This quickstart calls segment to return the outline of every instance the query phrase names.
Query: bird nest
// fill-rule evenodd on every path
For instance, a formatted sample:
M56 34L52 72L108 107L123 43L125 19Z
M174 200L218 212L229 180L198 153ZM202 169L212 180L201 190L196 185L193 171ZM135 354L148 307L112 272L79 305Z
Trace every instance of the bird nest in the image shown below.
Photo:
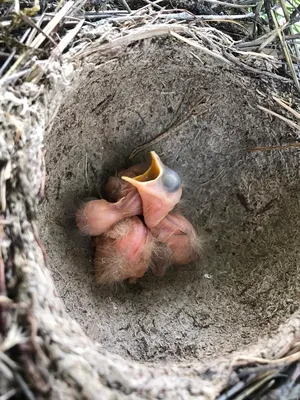
M207 24L162 22L155 16L144 20L119 21L118 27L108 22L85 30L76 26L46 60L32 59L29 69L15 70L2 81L1 94L0 199L1 203L0 314L0 390L1 398L104 399L216 399L223 400L265 398L280 399L297 398L298 392L300 345L298 255L300 194L298 143L299 128L295 89L291 78L277 74L278 60L265 54L246 52L236 47L230 36ZM154 149L165 163L180 174L184 187L181 207L206 241L206 251L200 261L185 267L171 267L161 280L149 273L134 285L104 287L96 285L90 259L89 241L76 232L73 220L78 201L87 196L99 195L107 177L132 162L144 159ZM62 57L57 58L81 30L81 36Z

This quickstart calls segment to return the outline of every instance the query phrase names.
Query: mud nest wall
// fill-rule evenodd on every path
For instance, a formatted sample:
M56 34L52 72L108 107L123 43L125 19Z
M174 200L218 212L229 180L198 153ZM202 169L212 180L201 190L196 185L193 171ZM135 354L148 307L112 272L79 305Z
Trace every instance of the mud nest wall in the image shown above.
M191 54L189 47L162 40L134 50L90 73L65 101L51 131L46 137L48 178L45 200L41 208L40 225L57 288L70 314L108 350L139 361L176 361L221 356L255 342L258 338L277 328L296 308L293 296L299 285L297 277L299 228L297 218L299 198L298 152L248 152L253 147L276 144L281 140L294 140L292 131L286 125L268 117L257 108L257 97L263 103L269 100L267 96L259 95L260 83L254 79L239 76L216 65L214 61L199 53L200 61ZM75 232L72 215L77 199L101 193L101 186L109 176L128 163L127 157L137 146L147 143L165 131L159 141L150 145L138 156L142 159L147 151L154 150L181 175L185 187L181 209L202 231L208 243L206 257L195 265L170 269L166 277L159 280L149 274L136 285L105 289L95 284L87 246Z
M33 159L26 167L8 145L14 165L23 165L12 170L15 177L22 176L25 180L8 188L8 207L12 216L16 215L15 206L21 204L17 192L28 200L28 204L21 202L22 238L27 238L26 249L32 260L24 276L24 250L19 249L20 256L14 259L28 288L24 301L33 301L38 336L43 338L35 365L42 383L38 389L47 393L52 387L52 398L95 398L95 393L110 398L204 398L214 398L228 378L226 371L235 351L273 356L297 328L298 268L299 214L299 159L297 151L264 151L263 147L296 141L297 136L286 124L266 115L257 105L273 105L271 93L282 89L270 81L243 75L196 50L170 40L159 39L139 44L115 58L98 64L94 56L74 79L73 86L65 91L59 113L49 126L45 141L47 174L45 197L39 208L38 225L56 290L51 287L48 270L40 267L44 262L34 227L35 216L27 212L35 209L34 199L43 180L42 134L47 121L43 104L34 102L27 138ZM74 212L79 201L88 195L101 194L101 188L106 179L119 168L129 165L128 156L136 147L147 144L134 160L144 158L149 150L155 150L167 165L178 171L185 185L181 208L197 227L207 242L206 252L201 261L186 267L171 268L163 279L157 279L149 273L135 285L104 289L95 284L90 258L89 242L77 233L73 222ZM58 87L47 96L49 109L56 109L63 96ZM21 227L13 225L10 235L15 239ZM29 181L30 175L36 184L33 192ZM78 322L94 343L85 335L74 321ZM64 303L64 311L57 293ZM284 323L280 335L277 330ZM9 251L4 257L11 259Z

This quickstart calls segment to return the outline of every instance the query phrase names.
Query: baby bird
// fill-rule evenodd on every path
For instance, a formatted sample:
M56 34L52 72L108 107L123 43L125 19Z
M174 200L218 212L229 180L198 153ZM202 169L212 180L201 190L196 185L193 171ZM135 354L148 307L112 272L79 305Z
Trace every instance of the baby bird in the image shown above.
M201 240L197 235L193 225L183 216L179 213L170 213L157 225L150 230L157 242L157 247L152 260L151 269L155 276L163 276L167 268L172 265L183 265L188 264L198 259L202 251L203 244Z
M105 284L109 284L123 281L128 279L130 283L134 283L136 279L142 277L148 269L150 262L153 248L155 244L152 234L138 217L134 216L123 220L117 223L114 227L95 239L95 259L94 259L96 279L97 283Z
M127 195L115 203L111 203L103 199L89 201L81 208L76 212L76 221L78 229L83 233L92 236L98 236L110 229L117 223L126 218L142 214L142 205L140 195L135 191L130 191Z
M146 172L133 178L128 176L123 175L122 179L129 183L136 188L142 200L142 208L145 224L151 229L158 225L175 206L180 201L182 193L182 187L180 177L175 171L164 165L157 154L153 151L150 152L152 160L151 165Z
M152 162L148 170L146 164L138 164L120 172L114 177L109 178L104 188L106 200L90 200L76 213L76 222L80 231L94 237L95 255L94 262L97 283L106 284L128 280L131 284L144 275L149 267L156 276L163 276L167 268L172 264L182 265L190 263L198 258L202 248L201 243L191 223L179 213L170 213L181 199L182 189L180 177L176 172L164 165L156 153L152 150L151 155Z

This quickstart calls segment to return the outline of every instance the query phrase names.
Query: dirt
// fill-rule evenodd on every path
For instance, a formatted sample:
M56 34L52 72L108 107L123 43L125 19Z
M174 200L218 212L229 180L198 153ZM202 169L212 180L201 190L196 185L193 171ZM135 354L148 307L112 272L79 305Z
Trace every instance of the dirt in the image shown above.
M299 267L300 205L299 154L297 149L281 151L249 151L251 147L276 145L296 141L295 135L288 126L258 109L256 103L274 109L260 81L254 77L244 77L216 64L197 50L167 41L158 40L130 50L119 58L98 66L88 74L83 74L81 84L67 96L51 131L46 138L46 155L47 173L46 196L40 207L40 224L41 236L59 295L63 298L67 312L95 339L108 351L142 362L175 362L220 357L256 343L259 338L267 337L298 308L300 296ZM205 256L197 263L184 267L172 267L164 278L158 279L149 273L136 284L107 288L96 285L94 278L88 239L79 235L74 225L74 211L82 198L100 192L105 180L119 168L129 165L127 158L131 151L154 138L161 132L165 132L162 140L146 149L137 159L145 157L150 150L156 150L165 164L179 172L184 184L183 200L180 207L205 237L207 244Z

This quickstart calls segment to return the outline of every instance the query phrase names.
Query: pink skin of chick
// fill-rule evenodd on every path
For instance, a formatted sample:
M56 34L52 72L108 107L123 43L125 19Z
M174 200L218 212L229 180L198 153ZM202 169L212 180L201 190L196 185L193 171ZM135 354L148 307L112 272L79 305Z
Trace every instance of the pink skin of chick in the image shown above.
M155 227L150 230L157 242L157 248L152 260L151 269L154 274L158 276L163 276L167 268L172 265L185 265L197 260L202 252L203 248L203 244L200 238L197 234L193 226L185 217L178 213L170 213Z
M137 192L131 191L127 196L122 198L117 203L111 203L103 199L99 200L93 200L88 202L76 212L76 221L78 229L84 234L92 236L97 236L102 234L112 228L117 223L126 218L142 214L142 209L141 198Z
M104 234L95 238L95 246L96 246L94 263L96 279L97 283L104 284L110 284L128 280L133 283L144 275L149 266L152 254L153 247L155 242L151 233L139 218L135 216L130 218L122 220Z

